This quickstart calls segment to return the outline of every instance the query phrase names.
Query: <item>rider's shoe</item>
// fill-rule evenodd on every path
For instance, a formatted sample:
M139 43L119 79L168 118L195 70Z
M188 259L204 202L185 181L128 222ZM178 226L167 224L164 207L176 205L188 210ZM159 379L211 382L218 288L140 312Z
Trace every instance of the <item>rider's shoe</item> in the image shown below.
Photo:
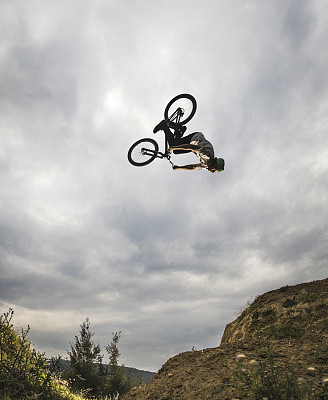
M154 135L157 132L161 130L162 130L166 129L164 128L167 127L167 124L165 120L162 120L158 125L157 124L153 130Z

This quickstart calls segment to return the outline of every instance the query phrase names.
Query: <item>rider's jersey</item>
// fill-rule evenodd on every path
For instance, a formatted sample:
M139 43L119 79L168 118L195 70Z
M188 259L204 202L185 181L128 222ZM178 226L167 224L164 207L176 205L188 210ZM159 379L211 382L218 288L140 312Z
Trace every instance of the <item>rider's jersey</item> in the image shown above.
M200 146L200 149L196 151L197 156L199 157L201 162L200 167L205 168L207 168L212 162L215 156L214 153L214 149L212 145L204 136L201 132L195 132L192 137L190 143L191 144Z

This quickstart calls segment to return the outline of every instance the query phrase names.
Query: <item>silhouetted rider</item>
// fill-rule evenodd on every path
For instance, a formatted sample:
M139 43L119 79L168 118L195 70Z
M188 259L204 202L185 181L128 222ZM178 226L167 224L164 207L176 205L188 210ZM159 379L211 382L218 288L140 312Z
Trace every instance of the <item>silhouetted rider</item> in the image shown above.
M176 125L175 130L175 136L172 132L167 121L163 120L153 129L154 134L162 129L165 134L167 142L169 143L169 151L173 152L176 154L188 152L194 152L199 157L201 162L197 164L191 164L180 166L173 165L173 170L183 169L187 170L202 169L206 168L211 173L224 171L224 159L215 157L213 146L204 136L201 132L195 132L183 137L186 130L186 126Z

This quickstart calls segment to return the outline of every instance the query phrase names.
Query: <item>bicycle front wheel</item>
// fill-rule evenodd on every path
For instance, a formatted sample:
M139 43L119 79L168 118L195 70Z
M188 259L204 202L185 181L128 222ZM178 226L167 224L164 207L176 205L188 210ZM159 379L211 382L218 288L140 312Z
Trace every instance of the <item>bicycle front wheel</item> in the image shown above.
M157 157L158 149L158 143L153 139L149 138L145 138L139 140L133 144L130 148L128 152L128 159L131 164L135 166L144 166L150 163Z
M164 112L164 118L169 119L182 125L188 123L193 117L195 113L197 108L197 104L196 100L192 95L188 94L180 94L173 98L167 105ZM177 110L181 110L182 114L178 120L174 120Z

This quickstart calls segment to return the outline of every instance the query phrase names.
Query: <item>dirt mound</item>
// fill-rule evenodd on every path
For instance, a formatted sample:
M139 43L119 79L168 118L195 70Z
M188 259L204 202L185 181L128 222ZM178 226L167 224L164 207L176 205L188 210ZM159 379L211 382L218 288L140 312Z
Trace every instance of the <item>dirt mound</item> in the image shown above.
M328 378L328 279L283 288L266 293L256 298L235 321L227 325L219 347L197 351L184 352L168 360L154 377L145 385L132 389L122 400L149 400L232 399L238 396L233 372L236 368L235 356L239 354L244 354L246 364L251 360L264 360L267 356L266 349L268 345L275 361L276 366L283 369L287 366L295 371L298 377L306 378L310 374L316 374L318 386L323 377Z
M261 338L262 340L287 339L297 339L302 342L310 340L328 340L328 279L292 286L286 286L276 290L268 292L256 298L254 302L248 306L236 320L226 326L221 342L221 344L226 344L241 341L251 341Z

